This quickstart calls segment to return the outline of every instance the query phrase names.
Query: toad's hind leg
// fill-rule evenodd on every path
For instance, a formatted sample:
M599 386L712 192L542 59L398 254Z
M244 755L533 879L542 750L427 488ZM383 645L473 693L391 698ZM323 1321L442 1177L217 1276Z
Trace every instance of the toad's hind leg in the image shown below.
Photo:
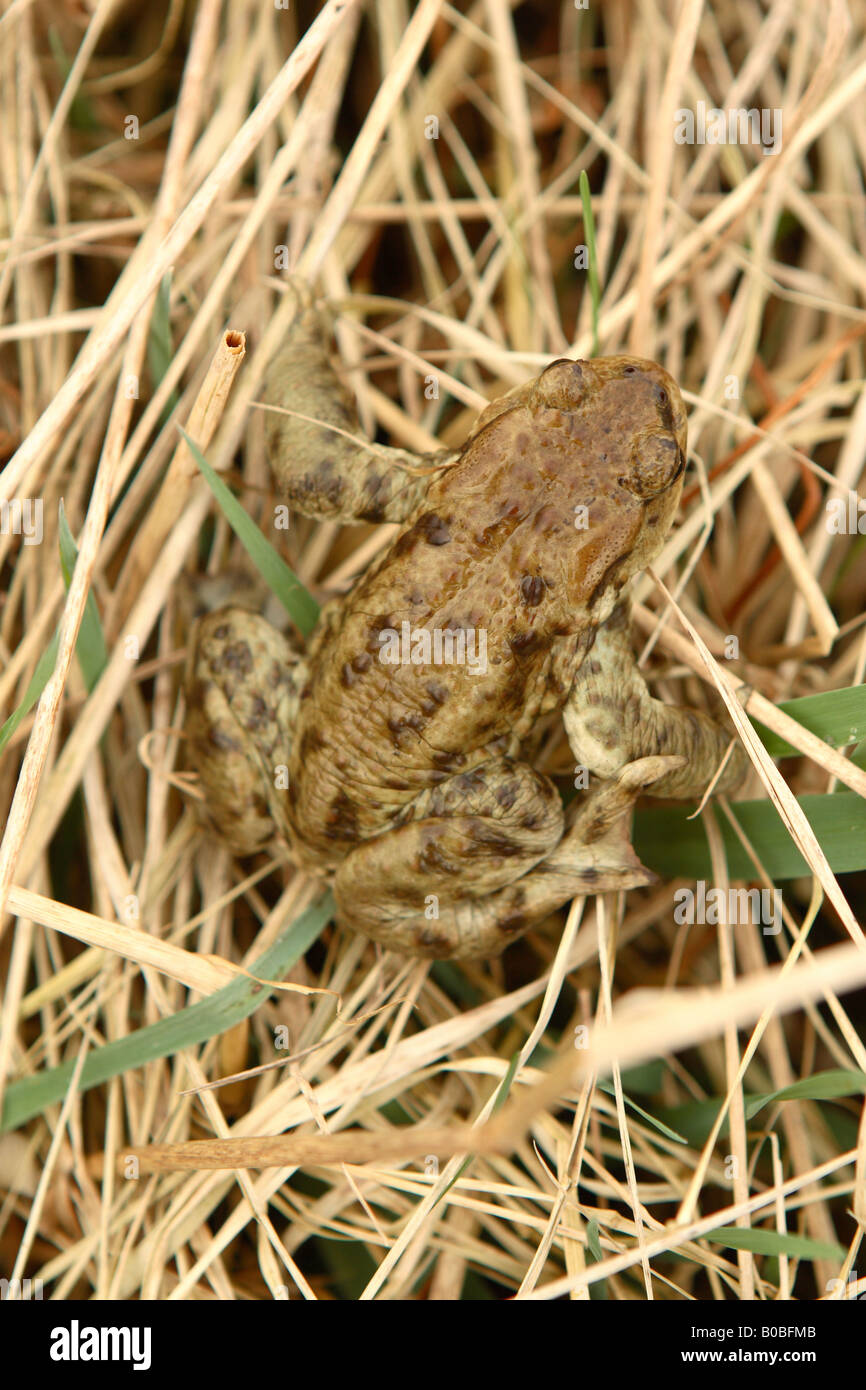
M457 457L446 451L420 455L401 449L371 445L362 437L352 396L331 367L325 325L306 282L294 276L287 292L296 299L296 314L287 337L271 363L265 387L266 417L266 439L270 464L281 491L292 506L305 515L338 519L399 522L406 520L417 508L437 467Z
M185 684L187 703L186 731L190 761L199 775L203 815L237 854L252 854L275 840L289 841L285 807L288 766L300 692L307 666L285 637L260 616L236 605L215 611L200 620L191 636Z
M426 796L421 817L356 847L338 868L334 885L340 923L366 934L396 951L425 956L462 958L494 956L536 922L577 895L637 887L655 881L655 876L641 865L628 841L628 812L640 791L670 768L671 758L647 758L624 769L619 778L586 797L572 826L564 832L563 807L552 783L527 765L502 758L447 781Z

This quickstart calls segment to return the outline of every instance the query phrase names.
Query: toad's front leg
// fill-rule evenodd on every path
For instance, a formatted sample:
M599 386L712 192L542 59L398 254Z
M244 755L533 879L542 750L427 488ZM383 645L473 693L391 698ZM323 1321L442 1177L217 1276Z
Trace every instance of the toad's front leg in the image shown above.
M294 276L287 292L296 299L296 314L288 334L269 369L265 390L267 411L266 437L269 460L282 495L303 515L350 521L405 521L418 507L437 468L458 456L445 450L421 456L406 450L370 444L362 437L353 399L330 364L325 325L306 282Z
M727 754L733 736L703 712L664 704L651 696L637 664L629 639L629 616L626 604L620 604L596 634L594 645L579 668L562 716L575 760L603 779L614 778L627 763L653 755L677 755L679 763L674 770L660 778L651 790L654 796L689 799L701 797ZM749 760L736 742L714 790L723 793L736 789L745 776Z

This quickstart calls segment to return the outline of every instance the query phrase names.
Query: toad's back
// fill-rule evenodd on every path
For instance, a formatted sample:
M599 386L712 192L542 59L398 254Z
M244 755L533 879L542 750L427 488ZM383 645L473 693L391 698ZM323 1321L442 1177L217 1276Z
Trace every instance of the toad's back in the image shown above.
M680 421L672 419L664 372L653 364L609 357L592 363L563 361L485 410L457 463L433 478L424 501L379 563L325 622L311 654L309 678L303 689L290 770L289 819L298 845L337 863L348 845L382 832L418 793L483 760L485 747L503 735L525 734L539 710L564 704L573 672L639 561L646 534L668 524L676 498L663 488L656 497L653 470L671 480Z

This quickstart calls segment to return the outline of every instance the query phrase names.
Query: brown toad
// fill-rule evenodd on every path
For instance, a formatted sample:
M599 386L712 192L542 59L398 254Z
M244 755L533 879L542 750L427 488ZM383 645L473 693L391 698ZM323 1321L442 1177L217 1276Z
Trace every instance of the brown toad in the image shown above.
M237 606L209 615L199 626L188 674L188 729L210 819L237 852L250 853L278 839L299 863L332 876L339 921L399 951L431 956L493 956L530 925L577 895L653 882L627 841L628 809L644 787L661 796L694 797L703 791L724 756L730 737L703 713L666 706L650 697L629 645L624 591L631 578L658 555L676 513L686 464L686 415L677 385L659 365L629 357L555 361L536 378L486 407L460 453L420 457L360 441L354 408L329 363L323 327L306 286L293 281L298 307L292 331L269 376L266 399L310 418L268 413L268 448L282 496L306 516L401 522L401 532L349 594L328 604L304 659L258 615ZM560 709L575 761L602 780L565 812L554 786L525 759L539 718ZM744 756L736 747L718 787L729 791L742 777Z

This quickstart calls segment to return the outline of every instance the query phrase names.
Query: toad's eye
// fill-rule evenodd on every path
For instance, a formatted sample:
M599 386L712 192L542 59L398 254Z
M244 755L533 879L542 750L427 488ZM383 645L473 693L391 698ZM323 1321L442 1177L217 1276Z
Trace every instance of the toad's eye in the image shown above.
M535 384L530 400L530 405L532 409L547 408L566 410L574 410L582 404L587 394L587 386L583 369L585 364L578 360L558 359L549 365L541 374Z
M669 407L670 403L670 399L666 390L662 387L657 387L655 391L655 397L658 404L662 407Z
M638 440L632 454L630 471L618 480L621 486L638 498L645 500L655 496L669 488L684 472L685 460L677 441L670 435L650 435Z

